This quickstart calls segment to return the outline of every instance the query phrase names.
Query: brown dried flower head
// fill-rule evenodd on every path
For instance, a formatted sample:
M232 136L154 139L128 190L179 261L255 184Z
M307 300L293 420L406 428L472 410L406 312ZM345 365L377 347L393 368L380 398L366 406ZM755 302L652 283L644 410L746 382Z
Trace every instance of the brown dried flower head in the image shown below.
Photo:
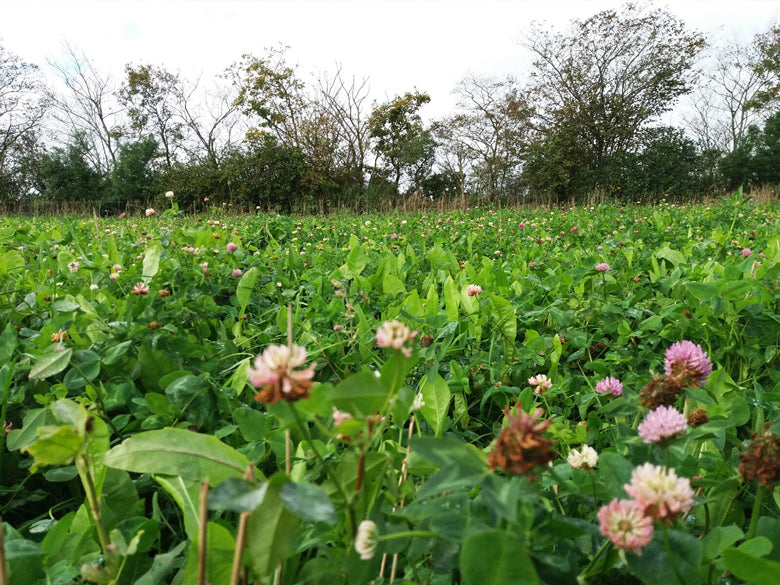
M746 481L758 479L769 487L780 483L780 436L776 435L768 430L761 433L754 433L745 453L740 455L739 472Z
M681 393L681 386L677 381L669 377L663 376L654 376L652 380L640 391L639 396L640 403L647 409L654 410L660 406L673 406L676 402Z
M491 469L500 468L510 474L519 475L527 474L532 478L531 470L536 466L548 464L556 455L552 449L554 442L541 435L552 423L552 420L537 422L543 411L539 409L532 414L523 412L519 402L516 406L517 415L513 416L509 408L505 409L505 416L510 424L501 431L495 445L489 456L489 464Z
M697 408L690 412L688 416L687 422L689 427L694 428L706 424L709 420L706 409L701 408Z

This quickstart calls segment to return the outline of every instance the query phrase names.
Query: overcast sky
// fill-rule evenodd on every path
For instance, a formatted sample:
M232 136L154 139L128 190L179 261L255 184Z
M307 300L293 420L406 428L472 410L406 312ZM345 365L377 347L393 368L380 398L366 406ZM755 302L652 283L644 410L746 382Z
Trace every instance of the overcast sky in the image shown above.
M63 40L85 53L101 69L119 77L127 62L159 64L190 77L211 77L246 53L262 56L264 49L281 43L289 46L288 61L297 65L304 80L322 71L333 71L339 62L348 76L369 77L372 98L380 101L416 88L432 95L429 113L445 113L454 107L453 86L468 73L491 75L522 74L530 59L520 42L532 21L543 21L560 28L573 18L586 18L604 9L621 7L623 2L607 0L339 0L252 0L234 1L194 0L0 0L0 43L24 59L42 66L59 57ZM780 3L774 0L672 0L656 3L682 18L689 26L716 39L726 37L747 40L780 20Z

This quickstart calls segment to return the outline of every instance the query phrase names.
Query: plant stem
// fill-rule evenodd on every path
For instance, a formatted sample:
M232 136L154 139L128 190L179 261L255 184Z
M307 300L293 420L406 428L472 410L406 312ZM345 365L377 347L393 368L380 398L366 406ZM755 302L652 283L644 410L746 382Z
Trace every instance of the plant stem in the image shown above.
M590 562L580 574L578 577L578 582L582 583L587 582L590 576L590 573L598 560L611 544L611 540L606 539L599 549L597 551L593 557Z
M405 531L392 533L384 535L380 535L378 539L380 541L384 541L402 538L424 537L433 538L439 538L439 534L435 532L425 531L417 531L414 530L410 531Z
M233 562L231 573L230 585L238 585L241 571L241 567L243 552L245 546L248 520L251 512L243 512L240 514ZM250 480L254 478L254 467L251 463L246 469L244 475L244 480Z
M76 463L86 494L90 510L96 529L101 548L105 559L109 559L109 547L110 541L101 520L101 508L99 498L92 477L91 469L84 456L80 454L76 459Z
M746 540L750 540L754 536L760 516L761 509L767 490L766 486L764 484L760 483L757 488L751 519L746 537Z
M1 514L0 516L0 585L9 585L8 580L6 565L5 550L4 546L3 533L3 522Z
M207 476L201 485L199 497L199 517L200 523L198 541L198 585L206 585L206 565L208 509L207 502L209 487L209 480Z

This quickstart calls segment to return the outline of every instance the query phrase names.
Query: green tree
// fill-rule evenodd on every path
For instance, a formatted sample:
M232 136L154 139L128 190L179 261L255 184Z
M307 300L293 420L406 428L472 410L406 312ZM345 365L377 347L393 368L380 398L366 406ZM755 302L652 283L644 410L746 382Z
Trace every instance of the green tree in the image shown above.
M583 21L574 20L566 33L554 33L538 27L528 37L526 44L533 54L531 98L536 108L534 119L542 140L551 140L558 156L578 163L572 170L572 181L556 181L558 190L566 185L588 190L603 188L598 183L598 172L603 160L618 153L635 151L640 132L675 104L676 99L691 90L693 64L705 44L701 35L688 31L682 21L662 9L651 9L628 3L620 12L612 10L603 11Z
M159 190L158 185L158 173L154 167L154 161L157 157L158 143L151 135L137 141L123 144L119 150L117 161L111 174L111 194L110 199L114 200L119 207L124 207L126 203L133 202L145 204L153 199Z
M48 102L45 97L45 89L36 66L24 61L0 45L0 201L15 201L25 196L34 189L34 179L31 173L33 169L28 163L39 155L40 149L39 135L43 119L48 107Z
M419 165L432 155L431 148L433 141L423 127L419 111L422 106L431 101L427 94L418 92L410 93L408 92L374 108L369 118L369 134L373 141L373 148L378 160L382 165L374 165L386 170L397 195L403 174L408 171L413 186L420 181Z
M179 76L171 73L162 68L146 65L133 66L129 64L125 66L126 79L119 93L120 99L127 109L131 127L139 136L154 135L161 148L166 167L170 169L175 159L175 155L183 138L184 125L177 113L177 96L183 93Z
M102 200L106 187L106 182L102 175L90 164L91 145L84 133L76 133L67 146L58 148L51 153L44 156L41 163L41 171L43 186L42 195L53 201L89 201L97 203Z

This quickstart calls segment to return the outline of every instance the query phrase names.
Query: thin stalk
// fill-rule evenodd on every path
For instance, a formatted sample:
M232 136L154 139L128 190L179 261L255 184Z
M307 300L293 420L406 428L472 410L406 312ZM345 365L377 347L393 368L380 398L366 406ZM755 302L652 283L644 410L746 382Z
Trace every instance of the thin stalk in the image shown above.
M209 480L207 477L201 485L199 497L199 518L200 522L198 542L198 585L206 585L206 565L207 543L207 529L208 515L207 502L209 487Z
M746 540L750 540L754 536L760 516L761 509L765 495L766 495L767 489L765 485L761 483L758 486L751 517L751 519L746 537Z
M99 542L105 558L109 559L109 547L110 541L101 520L101 509L99 496L97 493L92 476L91 469L83 455L80 454L76 459L76 463L86 494L91 514L93 518L98 536Z
M0 516L0 585L9 585L7 572L6 565L6 561L4 544L3 535L3 522L1 514Z
M685 579L681 576L675 562L674 563L670 540L668 536L668 530L667 526L664 522L662 525L662 529L664 544L669 563L675 575L680 583L685 583Z
M593 557L588 565L583 570L578 577L578 583L586 583L590 576L590 572L592 571L594 566L597 561L608 548L612 542L607 538Z
M238 585L241 574L241 568L243 552L245 546L248 520L251 512L245 512L240 513L236 544L231 574L230 585ZM246 469L244 475L244 480L251 480L254 476L254 466L250 464Z

